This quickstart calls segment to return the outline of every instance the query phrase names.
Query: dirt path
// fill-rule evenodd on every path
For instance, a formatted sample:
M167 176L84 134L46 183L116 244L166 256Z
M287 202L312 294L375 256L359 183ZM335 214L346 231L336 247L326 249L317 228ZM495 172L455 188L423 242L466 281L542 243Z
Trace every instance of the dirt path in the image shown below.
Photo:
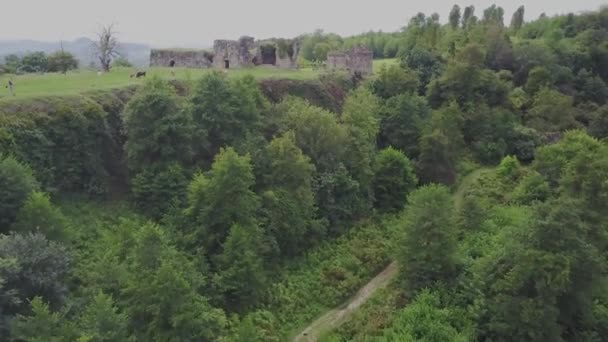
M293 342L300 342L317 341L320 335L337 327L342 323L356 310L362 305L374 294L376 290L386 287L392 279L397 274L397 266L394 261L379 274L358 291L354 297L340 307L332 310L316 320L293 338Z

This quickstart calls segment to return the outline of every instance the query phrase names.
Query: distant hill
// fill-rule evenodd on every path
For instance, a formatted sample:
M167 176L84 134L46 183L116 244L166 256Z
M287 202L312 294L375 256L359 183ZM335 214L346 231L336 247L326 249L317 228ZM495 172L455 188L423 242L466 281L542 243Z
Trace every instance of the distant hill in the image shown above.
M23 55L28 52L38 51L42 51L46 53L52 53L61 49L61 41L51 42L28 40L24 40L4 41L0 40L0 65L3 61L5 56L11 54ZM97 64L92 46L94 41L84 37L71 41L63 41L63 49L74 54L79 61L81 66L88 66L92 63ZM135 65L142 67L148 66L149 60L150 46L144 44L132 43L120 43L120 52Z

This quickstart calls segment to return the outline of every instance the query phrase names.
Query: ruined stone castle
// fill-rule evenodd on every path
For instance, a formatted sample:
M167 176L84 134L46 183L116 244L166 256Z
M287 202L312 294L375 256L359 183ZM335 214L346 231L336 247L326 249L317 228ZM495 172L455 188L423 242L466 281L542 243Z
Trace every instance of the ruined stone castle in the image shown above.
M251 37L242 37L238 40L214 40L213 52L202 50L176 49L152 49L150 56L150 66L171 67L208 68L229 69L266 65L284 69L292 69L297 67L297 59L299 52L299 44L298 40L280 39L256 40Z
M327 56L326 66L328 70L336 71L341 70L348 71L352 74L358 73L362 75L370 75L373 71L373 51L365 47L353 47L350 51L344 52L330 52Z

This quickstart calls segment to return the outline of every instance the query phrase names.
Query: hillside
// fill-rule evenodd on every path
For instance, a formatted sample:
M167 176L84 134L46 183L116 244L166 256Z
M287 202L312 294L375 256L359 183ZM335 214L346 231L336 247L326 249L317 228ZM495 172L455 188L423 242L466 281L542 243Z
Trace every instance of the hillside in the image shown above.
M0 98L0 340L11 342L115 341L190 342L273 342L297 340L348 341L531 341L604 342L608 331L608 9L524 21L525 7L519 8L507 22L503 8L493 5L476 14L475 8L453 6L445 23L436 15L417 14L400 33L370 32L350 38L318 32L302 37L306 69L287 71L264 67L229 71L176 69L175 79L167 69L150 69L146 78L129 78L132 69L117 68L106 74L80 72L15 77L15 96ZM397 58L376 61L373 75L327 73L317 69L327 52L350 44L371 46Z

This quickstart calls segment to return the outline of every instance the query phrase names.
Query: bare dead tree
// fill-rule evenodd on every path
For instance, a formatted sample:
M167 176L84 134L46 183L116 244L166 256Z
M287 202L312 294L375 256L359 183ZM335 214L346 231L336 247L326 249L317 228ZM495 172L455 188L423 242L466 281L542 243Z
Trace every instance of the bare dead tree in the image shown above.
M112 59L120 55L118 51L118 42L114 28L114 24L107 26L102 26L97 34L98 38L97 42L94 43L95 52L98 59L101 65L103 71L109 72Z

